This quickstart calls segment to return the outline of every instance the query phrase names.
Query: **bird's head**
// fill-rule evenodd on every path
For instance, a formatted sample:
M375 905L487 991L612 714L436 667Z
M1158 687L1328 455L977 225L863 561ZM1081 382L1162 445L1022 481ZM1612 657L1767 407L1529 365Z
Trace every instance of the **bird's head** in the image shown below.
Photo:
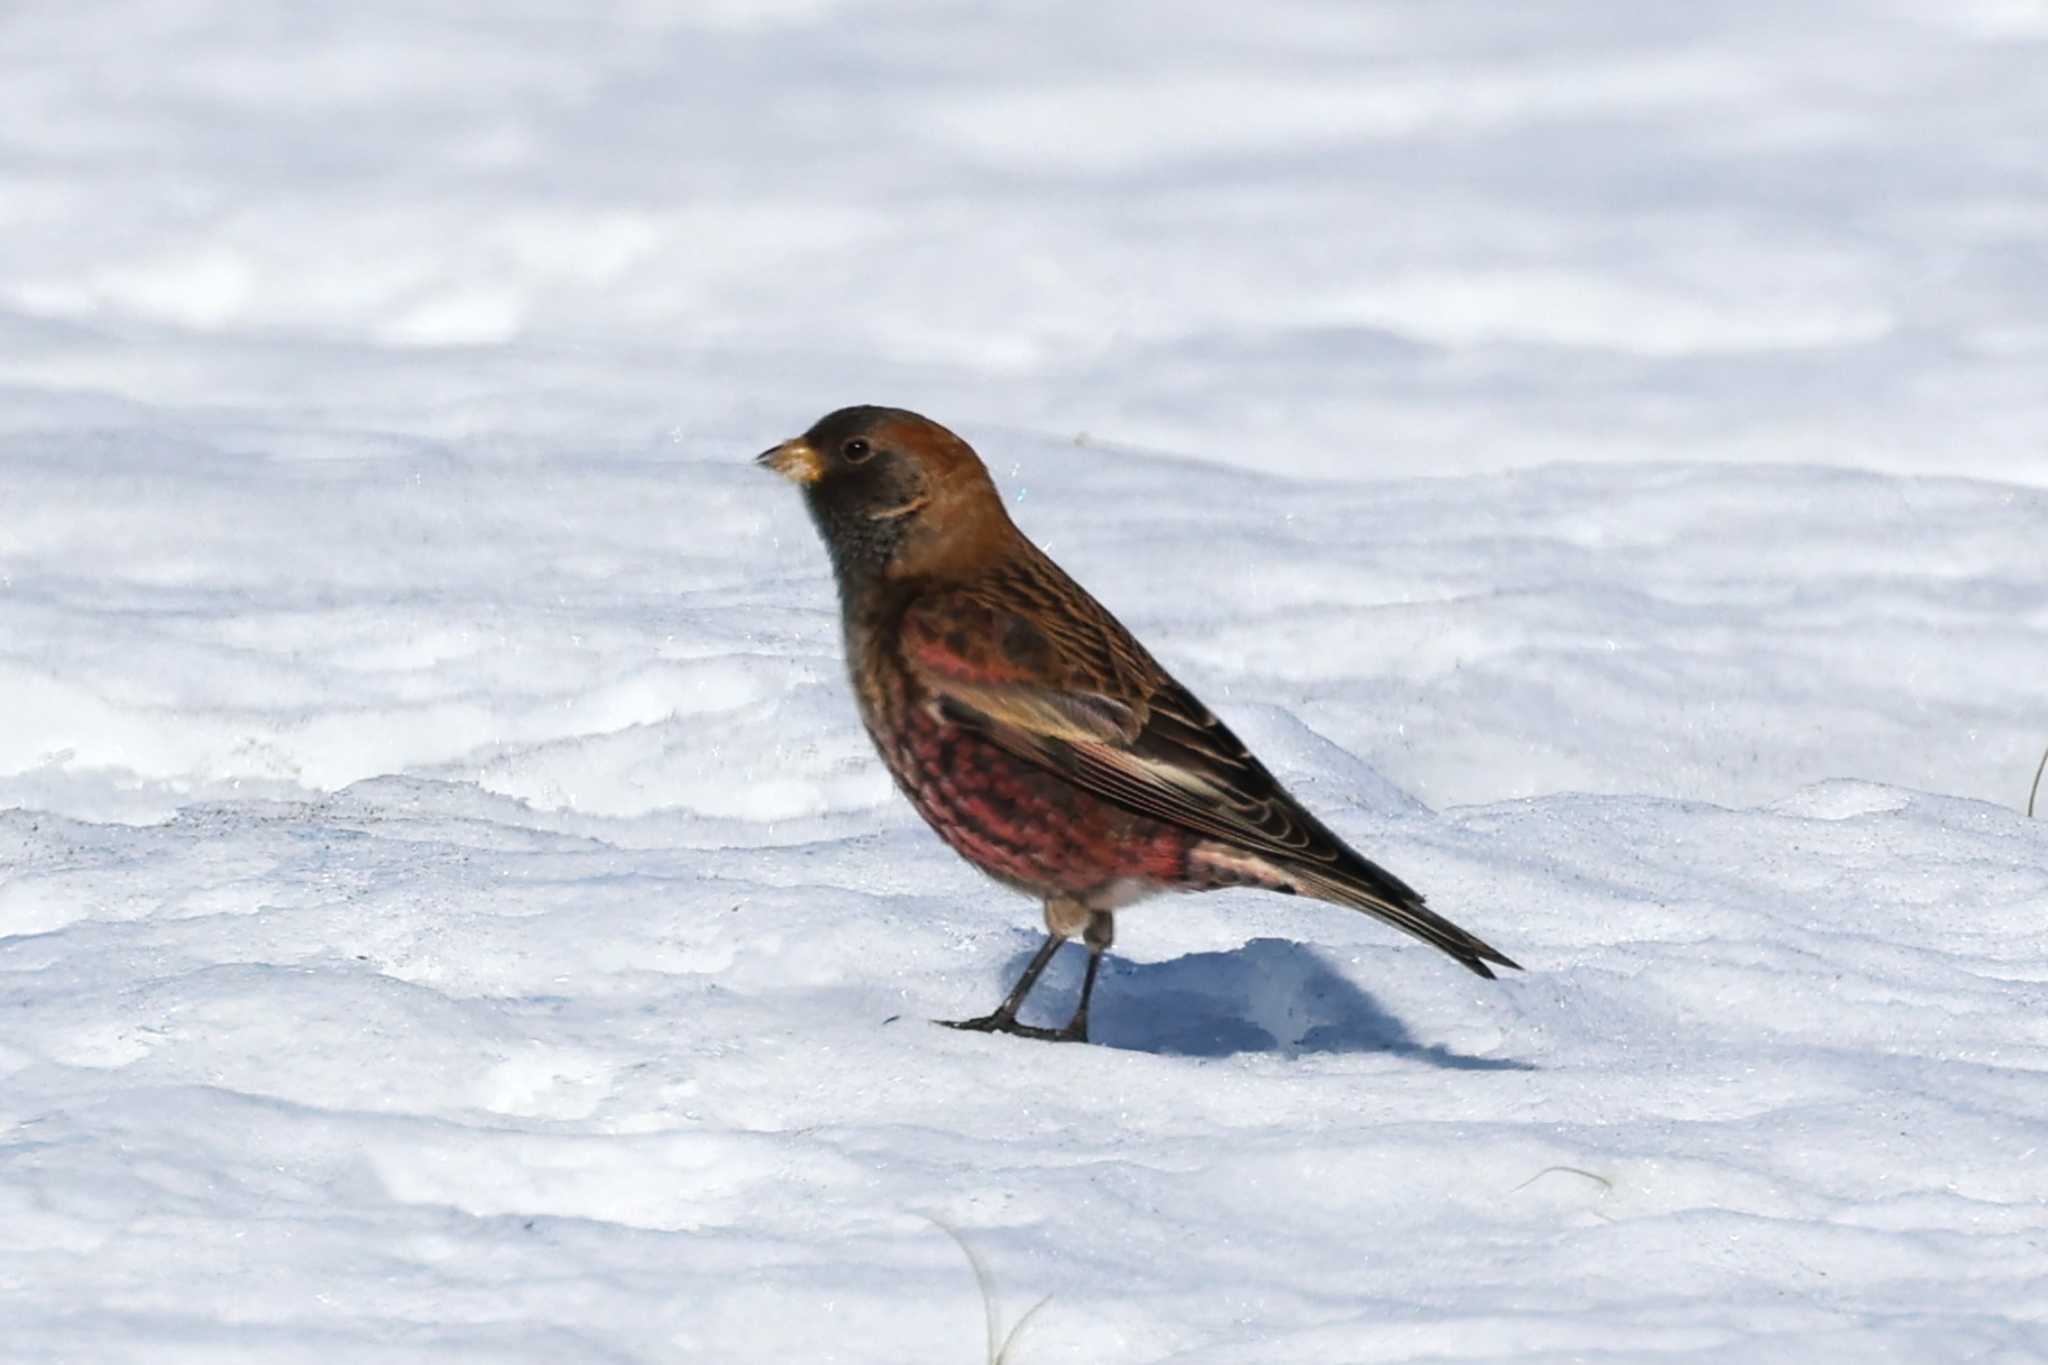
M919 575L962 570L1000 546L1011 526L992 481L974 450L951 431L913 412L885 407L861 406L840 409L821 418L805 433L763 452L755 461L800 485L844 590Z

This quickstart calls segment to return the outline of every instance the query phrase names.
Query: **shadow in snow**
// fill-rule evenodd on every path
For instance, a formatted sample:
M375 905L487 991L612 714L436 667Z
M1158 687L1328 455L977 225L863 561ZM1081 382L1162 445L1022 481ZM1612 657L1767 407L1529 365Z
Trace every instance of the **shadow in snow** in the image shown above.
M1091 1042L1101 1045L1163 1055L1218 1057L1247 1053L1303 1054L1381 1051L1453 1070L1536 1070L1519 1060L1477 1056L1420 1041L1370 994L1331 968L1312 948L1287 940L1261 937L1232 952L1198 953L1161 963L1134 963L1112 955L1104 960L1091 1013ZM1086 951L1073 943L1063 949L1035 990L1024 1013L1027 1020L1054 1025L1064 1023L1078 992ZM997 996L1011 985L1032 956L1029 950L1016 953L1003 970Z

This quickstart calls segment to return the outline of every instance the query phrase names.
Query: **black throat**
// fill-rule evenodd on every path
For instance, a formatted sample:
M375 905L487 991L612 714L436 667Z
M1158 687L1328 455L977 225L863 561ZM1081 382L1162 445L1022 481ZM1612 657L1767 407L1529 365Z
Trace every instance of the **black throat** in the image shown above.
M889 596L891 582L886 573L907 534L905 518L876 517L871 509L850 498L832 495L833 489L813 489L805 500L831 560L843 610L849 617L869 611L882 597Z

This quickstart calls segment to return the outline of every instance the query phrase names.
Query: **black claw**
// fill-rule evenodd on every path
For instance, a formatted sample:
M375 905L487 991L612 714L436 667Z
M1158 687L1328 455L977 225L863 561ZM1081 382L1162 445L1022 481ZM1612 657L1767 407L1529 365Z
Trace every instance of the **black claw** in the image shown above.
M935 1020L934 1022L946 1027L966 1031L993 1032L1001 1031L1015 1022L997 1013L971 1019L953 1021L945 1020Z
M1078 1030L1071 1024L1061 1030L1023 1024L1012 1018L999 1013L967 1020L955 1021L939 1020L935 1022L947 1027L961 1030L1005 1034L1044 1041L1069 1042L1087 1042L1085 1020Z
M1088 1008L1107 937L1105 930L1101 942L1091 941L1089 959L1078 1007L1067 1025L1058 1030L1021 1024L1016 1020L1016 1013L1064 940L1061 934L1050 933L1002 1005L991 1014L962 1021L933 1021L952 1028L968 1031L999 1033L1047 1041L1088 1042ZM1096 918L1106 924L1109 916L1097 911Z

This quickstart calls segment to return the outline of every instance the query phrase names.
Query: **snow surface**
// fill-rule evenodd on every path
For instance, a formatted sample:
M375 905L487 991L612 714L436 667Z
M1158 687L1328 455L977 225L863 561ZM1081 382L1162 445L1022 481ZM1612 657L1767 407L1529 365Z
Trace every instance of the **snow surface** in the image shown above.
M346 5L21 0L0 11L0 1349L6 1361L982 1361L982 1305L950 1227L989 1263L1006 1318L1051 1295L1010 1350L1010 1365L1306 1365L1375 1361L2023 1362L2048 1358L2048 824L2020 813L2048 722L2048 3L1819 3L922 4L878 0ZM849 401L918 406L980 444L1025 526L1114 607L1334 825L1530 969L1492 985L1355 915L1252 893L1164 901L1125 914L1085 1049L952 1033L924 1021L986 1010L1035 945L1037 912L945 853L887 785L846 699L826 565L793 495L747 457ZM1041 1009L1063 1009L1080 964L1061 962Z

